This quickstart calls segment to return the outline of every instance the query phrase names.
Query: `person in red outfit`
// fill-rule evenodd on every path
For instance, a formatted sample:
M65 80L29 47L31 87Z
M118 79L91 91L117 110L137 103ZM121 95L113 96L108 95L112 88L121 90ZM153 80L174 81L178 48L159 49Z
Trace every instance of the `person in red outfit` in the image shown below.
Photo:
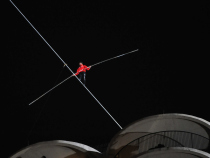
M86 83L86 70L90 70L91 66L87 67L85 64L84 66L82 62L79 63L79 69L78 67L77 71L73 76L79 75L78 76L78 77L83 84L85 85Z

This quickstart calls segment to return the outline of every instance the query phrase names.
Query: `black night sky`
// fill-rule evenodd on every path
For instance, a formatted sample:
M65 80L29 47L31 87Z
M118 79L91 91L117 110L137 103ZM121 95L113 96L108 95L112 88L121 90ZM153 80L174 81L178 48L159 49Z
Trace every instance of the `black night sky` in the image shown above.
M15 4L66 63L75 72L81 60L87 66L139 48L139 51L101 64L91 68L87 73L87 87L118 122L123 127L141 118L153 115L167 113L182 113L197 116L210 122L210 117L208 108L209 104L207 93L209 88L207 87L209 70L207 66L209 53L210 13L209 0L195 3L160 2L135 3L130 1L124 2L84 2L73 0L69 1L47 0L41 1L13 0ZM111 139L120 129L81 84L73 77L30 106L28 104L58 83L69 77L71 73L67 68L63 68L63 64L55 54L9 1L7 1L6 20L6 52L1 52L7 56L2 59L4 73L2 75L6 82L2 82L3 99L7 102L2 102L3 112L3 137L7 139L5 146L5 153L7 157L28 145L43 141L54 140L63 140L79 142L93 147L99 144L108 143Z

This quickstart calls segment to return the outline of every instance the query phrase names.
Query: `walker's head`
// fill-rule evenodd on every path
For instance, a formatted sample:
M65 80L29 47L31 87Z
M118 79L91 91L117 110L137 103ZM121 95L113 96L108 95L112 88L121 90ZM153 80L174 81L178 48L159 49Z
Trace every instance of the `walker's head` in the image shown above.
M81 62L79 62L79 65L82 66L84 64Z

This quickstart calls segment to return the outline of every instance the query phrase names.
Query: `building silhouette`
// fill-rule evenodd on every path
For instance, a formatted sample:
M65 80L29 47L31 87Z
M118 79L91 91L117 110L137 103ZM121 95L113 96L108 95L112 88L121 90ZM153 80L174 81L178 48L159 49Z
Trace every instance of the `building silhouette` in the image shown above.
M204 119L189 115L172 113L173 114L164 114L151 116L143 118L132 123L128 125L117 133L110 141L106 148L106 152L104 154L104 145L102 145L100 151L86 145L78 143L66 141L55 141L41 142L27 147L14 154L11 158L81 158L85 157L90 158L158 158L206 158L210 157L210 123Z

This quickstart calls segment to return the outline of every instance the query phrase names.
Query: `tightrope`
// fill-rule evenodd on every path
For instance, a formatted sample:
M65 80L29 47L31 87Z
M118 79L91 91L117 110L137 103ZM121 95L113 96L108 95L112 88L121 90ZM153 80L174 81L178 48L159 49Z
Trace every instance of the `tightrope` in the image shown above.
M50 45L43 37L30 22L23 14L18 8L12 1L12 0L9 1L12 3L12 4L24 18L31 26L43 40L50 48L55 54L63 63L65 65L66 63L64 61L56 52ZM120 128L121 130L122 128L119 124L111 115L103 106L97 99L89 90L79 79L77 76L75 76L77 79L90 94L98 103L106 112L113 120ZM65 66L70 70L70 71L73 75L74 74L72 70L70 69L68 65Z

